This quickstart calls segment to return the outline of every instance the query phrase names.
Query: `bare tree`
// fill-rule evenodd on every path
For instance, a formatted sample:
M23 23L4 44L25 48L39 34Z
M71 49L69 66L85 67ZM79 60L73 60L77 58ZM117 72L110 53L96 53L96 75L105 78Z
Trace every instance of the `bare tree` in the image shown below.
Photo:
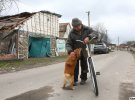
M106 28L104 26L102 23L98 23L95 27L94 25L94 29L99 32L101 33L105 33Z
M133 46L135 49L135 41L128 41L125 43L129 46Z
M0 16L1 14L1 13L9 9L11 9L11 7L15 4L18 9L17 2L19 0L0 0Z
M108 35L107 30L102 23L98 23L97 25L92 28L99 33L101 37L100 36L100 41L106 42L107 43L111 43L111 41Z

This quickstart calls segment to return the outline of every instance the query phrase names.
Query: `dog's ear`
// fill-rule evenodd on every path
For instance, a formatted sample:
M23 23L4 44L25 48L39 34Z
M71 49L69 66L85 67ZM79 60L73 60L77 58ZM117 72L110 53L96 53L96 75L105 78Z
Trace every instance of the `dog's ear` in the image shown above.
M74 51L76 55L77 59L78 58L80 57L81 49L82 48L76 48L78 49L74 49L76 50Z
M82 48L78 48L74 50L75 53L79 52L83 49Z
M78 48L77 52L80 53L81 53L82 48Z
M83 48L79 48L80 53L82 49Z

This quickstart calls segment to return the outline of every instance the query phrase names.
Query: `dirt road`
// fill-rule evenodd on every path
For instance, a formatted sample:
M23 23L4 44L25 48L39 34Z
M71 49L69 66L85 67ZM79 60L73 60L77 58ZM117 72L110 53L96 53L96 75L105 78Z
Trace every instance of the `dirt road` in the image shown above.
M61 63L47 66L43 67L26 70L13 73L4 74L0 75L0 100L6 100L4 99L11 100L118 100L119 90L119 86L122 81L127 80L134 80L135 74L135 61L133 57L130 53L123 51L115 51L117 52L112 52L108 54L99 55L95 55L93 58L94 63L96 71L100 71L101 75L97 77L99 89L99 96L95 97L90 84L91 84L90 80L88 79L87 83L83 86L79 84L79 85L74 88L76 89L72 91L66 90L62 90L63 78L64 63Z

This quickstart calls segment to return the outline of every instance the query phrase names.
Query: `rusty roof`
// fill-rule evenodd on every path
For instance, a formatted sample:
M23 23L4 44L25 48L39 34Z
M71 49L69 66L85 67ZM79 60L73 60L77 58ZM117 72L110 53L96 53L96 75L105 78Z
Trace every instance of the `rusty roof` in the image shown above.
M55 15L59 17L61 17L61 15L59 14L53 13L49 11L47 11L43 10L45 11L34 12L32 13L28 12L24 12L19 14L8 16L4 16L0 17L0 32L1 36L0 34L0 39L4 38L7 34L12 32L18 25L23 24L27 19L28 21L28 17L29 18L35 14L41 12L41 13L45 13Z
M46 13L54 15L59 17L59 19L62 15L52 12L44 10L40 11L42 13Z
M32 13L28 12L24 12L19 14L8 16L6 16L0 17L0 32L11 30L13 29L24 22L25 20L26 22L27 18L31 17L33 14L38 13L38 12L34 12ZM39 12L44 13L55 15L59 17L61 17L61 15L59 14L53 13L49 11L44 11L46 10L42 11L39 11Z
M27 19L27 18L31 17L34 13L24 12L22 13L10 16L6 16L0 17L0 39L4 39L6 37L15 30L15 29L18 25L23 24L23 21L24 23Z
M0 32L5 32L6 31L7 32L13 29L18 26L18 25L24 23L22 22L27 21L25 20L34 14L35 13L24 12L22 13L10 16L6 16L0 17Z

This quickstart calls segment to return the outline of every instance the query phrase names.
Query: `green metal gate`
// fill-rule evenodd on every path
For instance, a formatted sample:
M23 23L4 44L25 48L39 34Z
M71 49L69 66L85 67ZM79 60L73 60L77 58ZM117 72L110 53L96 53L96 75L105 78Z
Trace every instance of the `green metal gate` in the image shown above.
M51 55L50 52L50 38L41 38L29 37L29 57L47 57Z

